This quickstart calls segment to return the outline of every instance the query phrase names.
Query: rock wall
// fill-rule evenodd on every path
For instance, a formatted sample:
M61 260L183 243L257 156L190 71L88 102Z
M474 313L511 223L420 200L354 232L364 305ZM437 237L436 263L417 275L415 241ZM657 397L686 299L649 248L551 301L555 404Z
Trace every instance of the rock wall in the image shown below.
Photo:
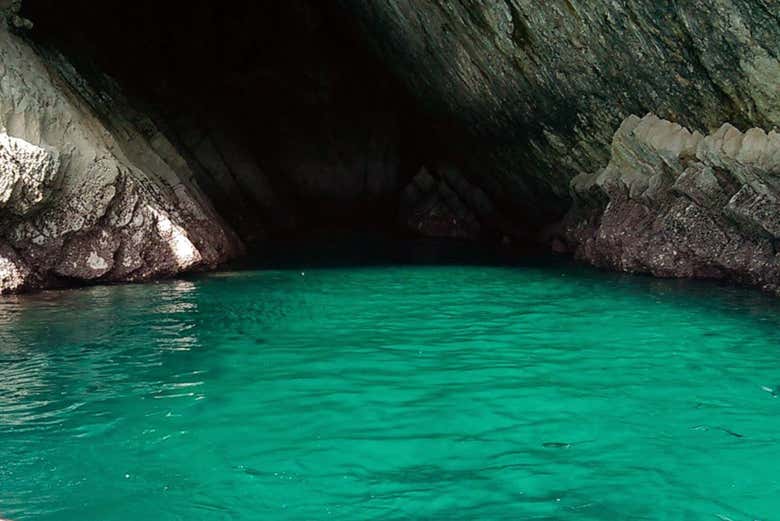
M549 0L431 0L254 2L37 0L0 0L0 24L25 33L34 21L44 28L22 37L3 28L0 41L0 292L73 282L139 280L217 264L241 252L243 241L262 246L262 238L333 226L349 228L401 227L422 235L526 241L542 238L569 211L556 245L598 265L665 276L721 277L774 288L775 155L756 157L754 141L774 147L780 119L780 20L775 0L693 0L685 2ZM100 73L101 68L119 80L122 89ZM88 73L81 58L100 70ZM640 121L630 114L657 113Z
M780 295L780 134L752 128L743 133L728 123L707 137L650 114L641 119L633 115L626 119L614 137L611 148L612 159L606 168L598 172L576 176L571 185L575 204L564 222L564 236L577 257L605 268L670 277L718 278L759 286Z
M578 258L607 268L679 277L718 277L777 290L780 281L775 250L778 244L777 135L773 130L780 126L780 8L774 0L695 0L686 2L554 0L542 3L530 0L482 1L478 0L355 2L340 0L340 7L357 21L358 33L427 109L460 124L468 136L468 160L461 174L484 192L502 218L503 233L515 237L524 229L536 230L559 251L574 251ZM552 223L574 200L574 205L560 227ZM630 114L657 114L640 120Z
M194 174L179 153L146 116L133 109L118 89L95 91L62 56L37 49L7 29L5 18L15 25L26 25L16 12L19 5L12 5L0 22L0 293L56 286L75 281L131 281L172 275L183 271L214 266L240 253L243 245L216 213L193 180Z
M486 191L515 229L537 225L566 211L569 204L568 184L575 175L603 168L609 160L609 144L616 129L628 115L652 112L688 127L713 131L726 121L742 128L759 127L769 130L780 123L780 16L776 0L695 0L680 2L637 0L618 2L599 0L499 0L388 0L383 2L339 0L345 15L354 19L361 37L417 98L421 106L458 122L470 133L469 163L463 174Z
M441 163L432 168L423 167L408 184L400 195L399 222L401 227L415 234L426 237L466 239L473 240L485 238L494 230L498 229L497 216L492 204L482 190L468 182L453 165Z
M303 234L321 227L355 227L378 228L395 223L395 204L401 184L400 160L406 113L403 93L370 54L346 36L324 2L306 0L217 2L213 0L100 0L25 0L23 14L36 22L29 36L41 45L58 49L91 81L96 70L113 76L133 100L141 101L149 114L191 166L200 185L218 211L250 247L261 249L263 238Z

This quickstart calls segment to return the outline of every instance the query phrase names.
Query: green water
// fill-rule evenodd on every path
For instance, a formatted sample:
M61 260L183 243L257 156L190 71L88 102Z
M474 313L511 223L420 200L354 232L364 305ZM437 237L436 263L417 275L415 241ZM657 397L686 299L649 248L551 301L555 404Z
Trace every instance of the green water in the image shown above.
M155 284L84 289L0 300L0 516L14 520L365 520L369 519L730 520L780 519L780 400L770 392L780 384L779 307L773 299L748 290L607 274L558 262L551 265L344 267L237 271Z

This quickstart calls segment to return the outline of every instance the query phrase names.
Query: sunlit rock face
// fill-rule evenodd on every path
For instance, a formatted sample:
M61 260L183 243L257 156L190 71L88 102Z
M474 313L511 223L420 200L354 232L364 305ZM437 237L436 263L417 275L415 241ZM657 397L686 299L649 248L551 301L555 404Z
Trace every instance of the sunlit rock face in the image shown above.
M612 159L606 168L596 173L577 176L571 184L575 203L565 222L564 235L577 257L602 267L665 277L720 278L760 286L775 292L780 292L780 257L777 252L780 236L780 133L752 128L743 133L728 123L707 137L650 114L641 119L635 116L628 117L613 138Z
M627 2L564 0L492 0L392 0L379 2L340 0L343 11L354 19L365 41L426 108L460 122L471 133L470 162L464 174L485 190L497 206L520 227L530 225L518 217L525 214L532 225L565 211L569 204L568 181L579 173L594 172L608 163L611 138L626 116L651 112L690 128L713 131L727 121L740 128L760 127L769 130L780 123L780 24L775 0L729 0L674 2L632 0Z
M402 184L401 161L406 113L404 95L381 64L343 30L349 23L331 12L330 3L305 0L258 2L251 0L220 2L209 0L102 0L26 0L22 14L36 23L29 36L40 45L60 50L89 81L94 74L85 63L111 76L133 100L142 100L145 114L151 117L187 162L214 206L248 245L257 245L267 237L303 234L321 227L380 228L394 224L397 195Z
M390 228L396 224L397 197L401 187L401 140L403 103L391 81L367 64L357 48L348 45L317 3L298 0L268 6L245 1L225 6L206 0L191 2L112 2L28 0L0 0L2 26L0 65L4 72L0 86L0 161L4 167L0 177L0 291L18 291L73 283L141 280L216 265L239 254L247 244L262 250L263 238L304 234L319 228Z
M557 250L573 249L581 258L605 266L669 276L717 276L772 286L772 263L764 252L775 248L773 165L743 159L780 123L780 24L773 0L730 0L669 2L419 0L355 1L216 2L209 0L104 0L0 0L0 23L15 32L2 31L0 53L0 193L0 281L0 287L16 290L79 281L138 280L216 264L235 255L247 244L262 252L265 239L337 229L516 242L555 240ZM678 243L699 244L688 236L622 242L632 218L670 217L688 199L730 233L725 255L713 250L714 238L699 241L709 248L673 261ZM707 152L707 144L722 134L733 144L737 127L745 132L739 154ZM709 235L707 221L692 219L684 226ZM652 222L653 231L683 226ZM640 121L630 114L658 114Z
M70 281L131 281L174 274L199 267L213 267L241 252L241 241L226 227L192 179L194 175L183 159L149 119L131 107L117 89L96 91L59 54L36 51L22 39L7 30L4 23L0 33L0 226L0 292L16 291L63 284Z
M56 149L36 146L19 139L11 137L6 132L0 132L0 164L3 170L0 179L0 210L19 216L24 216L31 213L53 195L61 178L61 163L59 155Z

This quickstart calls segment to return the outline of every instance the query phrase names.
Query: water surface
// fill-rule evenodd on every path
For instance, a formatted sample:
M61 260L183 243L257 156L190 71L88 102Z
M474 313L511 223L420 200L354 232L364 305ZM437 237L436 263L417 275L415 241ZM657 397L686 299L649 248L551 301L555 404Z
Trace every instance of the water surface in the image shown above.
M368 519L729 520L780 519L780 317L775 300L749 290L607 274L558 262L511 265L414 265L244 270L147 285L101 287L0 300L0 516L16 520L229 520Z

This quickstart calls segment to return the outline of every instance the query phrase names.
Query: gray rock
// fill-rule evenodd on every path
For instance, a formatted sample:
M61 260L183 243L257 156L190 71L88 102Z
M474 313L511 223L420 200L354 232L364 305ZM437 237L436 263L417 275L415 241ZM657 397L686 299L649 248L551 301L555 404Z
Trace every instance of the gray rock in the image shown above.
M56 189L60 176L60 161L59 154L54 149L35 146L22 140L11 137L4 132L0 132L0 163L2 170L0 177L0 211L6 211L18 216L24 216L43 205Z
M117 88L94 89L59 54L31 48L24 40L0 28L0 126L8 137L0 152L0 282L0 291L52 285L67 279L98 281L137 280L219 263L240 251L241 243L211 207L212 201L248 240L264 236L265 227L294 228L296 219L357 222L361 216L394 208L399 191L401 223L425 235L473 237L499 227L498 236L527 237L560 218L574 201L562 234L579 257L603 266L664 276L723 277L776 289L775 248L780 235L777 133L767 131L780 125L780 28L775 0L694 0L687 2L532 0L438 0L336 1L361 40L412 95L418 108L445 130L431 141L452 145L445 165L437 165L402 189L402 137L397 112L378 98L364 106L347 103L339 85L354 72L328 57L343 47L325 45L327 17L315 22L315 1L295 1L290 41L300 46L292 66L250 73L279 84L280 93L311 77L301 98L284 98L297 113L268 123L259 109L243 120L271 129L262 164L246 150L258 144L233 142L224 127L258 97L239 74L229 77L236 99L217 97L208 113L160 132L158 124L134 109ZM19 16L19 0L0 0L0 26L23 29L30 24ZM227 31L203 35L198 52L206 53ZM198 3L207 28L214 3ZM209 86L225 82L227 69L211 76ZM253 20L240 20L237 32L253 27ZM185 45L171 54L174 65ZM187 72L196 84L200 70ZM146 82L150 90L166 86ZM232 118L218 118L224 108Z
M400 225L415 234L424 237L474 239L478 239L484 230L478 213L481 209L483 219L489 218L491 208L480 189L472 185L460 175L456 169L448 165L439 165L432 172L423 167L401 193L399 215Z
M578 174L596 172L609 161L609 145L616 128L632 113L653 113L687 127L714 131L726 120L742 128L759 127L768 130L780 124L780 25L776 0L697 0L684 2L551 0L541 3L534 0L388 0L383 2L340 0L343 11L354 18L362 38L431 112L456 121L471 133L470 165L463 174L481 187L517 227L528 225L527 215L542 220L568 207L568 182Z
M59 54L40 54L19 37L0 27L0 293L60 285L68 281L130 281L170 275L201 267L213 267L241 252L242 244L214 211L201 190L191 180L194 176L184 159L148 118L134 110L118 90L95 92Z
M780 134L753 128L744 133L727 123L711 135L704 136L652 115L641 118L630 116L615 134L612 144L612 159L607 167L597 175L576 176L571 185L574 206L565 220L564 233L566 241L577 257L602 267L665 277L721 278L762 287L780 294L780 258L776 250L780 234Z
M0 25L7 25L16 29L28 30L32 28L33 26L32 22L21 16L19 14L22 4L22 0L0 0Z

